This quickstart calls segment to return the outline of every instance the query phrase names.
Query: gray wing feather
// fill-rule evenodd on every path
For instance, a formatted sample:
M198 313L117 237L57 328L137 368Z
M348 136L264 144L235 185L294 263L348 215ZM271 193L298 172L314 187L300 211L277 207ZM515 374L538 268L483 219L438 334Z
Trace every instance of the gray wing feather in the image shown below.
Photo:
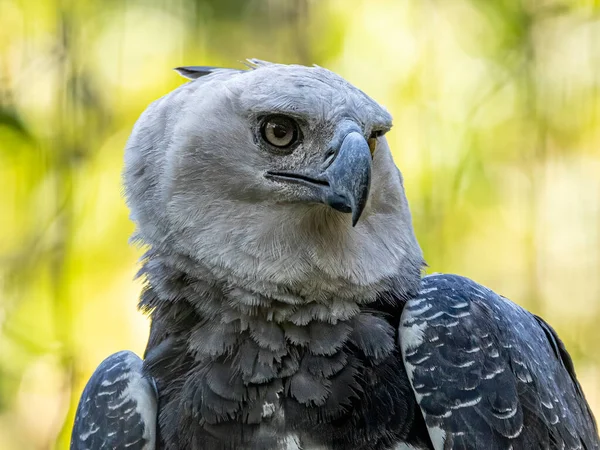
M426 422L435 449L600 449L600 444L594 419L575 376L571 360L558 336L545 322L506 299L466 278L441 274L424 277L419 296L409 301L402 314L399 336L405 366L414 392Z
M88 382L81 397L77 410L71 440L71 450L98 450L102 449L155 450L157 411L157 395L153 381L143 375L142 360L130 351L121 351L110 356L101 363Z

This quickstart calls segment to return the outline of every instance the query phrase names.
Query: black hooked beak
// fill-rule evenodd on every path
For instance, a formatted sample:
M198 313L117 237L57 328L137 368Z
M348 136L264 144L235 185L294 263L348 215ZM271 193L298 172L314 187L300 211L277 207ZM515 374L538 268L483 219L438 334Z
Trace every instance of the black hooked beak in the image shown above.
M282 172L268 171L265 177L276 180L297 183L311 188L312 194L308 201L316 201L326 204L339 211L346 213L352 213L352 226L356 225L366 205L370 189L372 157L369 146L363 135L356 131L351 131L342 137L339 147L332 157L327 159L321 169L317 171L311 170L299 173L289 172Z

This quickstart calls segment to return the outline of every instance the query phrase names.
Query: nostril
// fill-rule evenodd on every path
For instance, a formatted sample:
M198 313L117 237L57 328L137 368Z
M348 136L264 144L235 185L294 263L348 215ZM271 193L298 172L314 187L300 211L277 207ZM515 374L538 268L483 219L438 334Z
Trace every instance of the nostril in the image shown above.
M336 151L334 148L330 148L327 152L324 157L324 163L323 163L326 167L330 165L335 157L336 153Z

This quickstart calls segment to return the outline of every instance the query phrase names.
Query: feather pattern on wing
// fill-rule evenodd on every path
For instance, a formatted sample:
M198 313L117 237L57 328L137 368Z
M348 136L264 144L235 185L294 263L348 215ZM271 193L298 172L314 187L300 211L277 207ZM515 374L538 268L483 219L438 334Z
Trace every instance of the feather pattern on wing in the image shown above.
M421 293L407 303L402 316L399 338L408 375L436 449L596 449L600 448L595 423L575 376L571 360L559 339L547 324L517 305L468 279L452 275L433 275L423 278Z
M156 393L152 380L143 375L142 360L130 351L121 351L106 358L98 367L88 382L80 400L72 433L71 450L155 450L157 412Z

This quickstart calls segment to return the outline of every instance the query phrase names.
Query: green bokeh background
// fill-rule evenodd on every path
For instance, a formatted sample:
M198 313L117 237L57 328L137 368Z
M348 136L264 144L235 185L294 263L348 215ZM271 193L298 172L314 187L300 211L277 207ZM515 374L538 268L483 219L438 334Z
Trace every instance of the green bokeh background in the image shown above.
M336 71L387 107L394 117L394 127L388 136L397 163L403 172L417 232L431 271L447 271L472 277L547 319L564 339L596 415L600 416L600 8L599 0L135 0L0 0L0 449L67 449L75 405L86 381L97 364L110 353L126 348L142 353L148 331L147 321L135 308L141 284L133 279L142 250L127 245L132 228L121 193L120 174L124 145L133 124L147 104L184 82L170 68L193 64L242 67L240 61L249 57L289 63L317 64Z

